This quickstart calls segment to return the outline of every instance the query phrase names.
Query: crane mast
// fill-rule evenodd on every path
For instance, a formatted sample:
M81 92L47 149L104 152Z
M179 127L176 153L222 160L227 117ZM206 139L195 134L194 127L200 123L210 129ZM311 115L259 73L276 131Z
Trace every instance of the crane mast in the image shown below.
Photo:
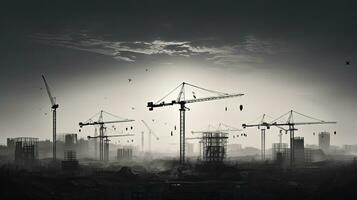
M179 110L180 114L179 118L180 122L180 163L183 164L185 163L185 114L186 110L190 110L186 107L186 104L201 102L223 99L224 99L237 97L245 95L240 93L235 94L231 94L219 92L212 90L207 89L193 85L189 83L183 82L178 86L161 99L155 103L153 102L148 102L147 106L151 112L153 109L157 107L161 107L170 106L178 104L180 106ZM193 87L193 88L216 94L216 96L213 96L201 98L196 98L196 96L195 95L193 99L186 100L185 97L185 86L187 85ZM180 89L177 99L167 103L167 102L163 101L164 99L178 89L179 87Z
M338 123L336 122L331 121L331 122L318 119L300 113L293 110L290 110L290 111L277 118L270 122L269 123L262 120L261 123L257 124L242 124L243 129L244 128L251 127L259 127L257 128L263 127L268 129L273 126L280 128L282 130L289 131L290 135L290 167L294 167L295 162L294 155L295 157L294 150L294 137L295 133L298 129L295 128L295 126L306 125L313 125L330 124L334 124ZM304 117L315 121L298 122L294 122L294 114L297 114ZM282 120L281 119L286 116L288 116L288 118L286 122L278 122L278 120ZM286 129L282 127L287 127L287 129Z
M109 113L102 110L100 112L95 115L99 114L99 119L96 121L92 121L92 118L91 118L85 122L79 122L79 124L80 128L81 128L85 126L99 126L99 136L91 137L94 138L99 138L99 160L104 160L104 141L105 137L107 139L108 136L104 135L105 127L106 124L120 123L129 122L135 121L136 120L126 119L119 120L113 121L103 121L103 113L105 113L116 117L118 117L114 115Z
M153 132L149 125L143 120L141 120L142 122L148 130L149 131L148 140L148 149L150 154L151 152L151 141L152 143L151 138L151 137L153 133L156 138L156 140L159 140L159 137L154 133L156 132ZM142 145L143 143L143 134L142 136Z
M42 78L44 82L46 89L48 95L50 100L52 112L53 118L53 146L52 144L53 150L53 160L56 161L56 128L57 120L56 115L56 111L59 106L60 105L56 103L56 98L52 96L52 94L50 90L50 88L46 80L44 75L42 75Z

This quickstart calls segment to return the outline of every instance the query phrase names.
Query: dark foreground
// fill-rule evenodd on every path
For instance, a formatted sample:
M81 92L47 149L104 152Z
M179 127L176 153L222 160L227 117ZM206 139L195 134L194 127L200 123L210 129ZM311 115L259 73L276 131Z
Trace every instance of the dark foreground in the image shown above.
M173 164L167 166L168 170L150 172L141 167L134 166L130 167L110 167L104 168L82 167L78 173L65 173L55 167L40 167L36 170L29 171L8 165L3 165L0 170L1 194L1 199L21 199L25 200L29 199L109 199L125 200L158 199L196 199L200 200L249 199L357 199L357 168L354 164L343 165L302 168L292 170L287 168L283 169L261 164L245 166L205 166L199 165L180 168Z

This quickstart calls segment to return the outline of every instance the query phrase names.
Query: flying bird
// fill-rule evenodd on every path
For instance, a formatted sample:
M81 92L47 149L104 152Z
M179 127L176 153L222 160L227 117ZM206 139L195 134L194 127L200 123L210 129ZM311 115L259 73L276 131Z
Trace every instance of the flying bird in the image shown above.
M195 91L194 93L192 90L193 98L196 99Z
M346 61L345 63L346 65L350 65L350 61Z
M130 77L128 80L129 84L132 80Z
M243 105L240 105L239 108L241 112L243 109Z

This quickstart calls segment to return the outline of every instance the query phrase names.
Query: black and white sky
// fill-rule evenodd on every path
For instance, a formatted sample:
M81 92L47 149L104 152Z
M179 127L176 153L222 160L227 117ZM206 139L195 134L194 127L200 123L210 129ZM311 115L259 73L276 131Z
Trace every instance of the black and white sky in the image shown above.
M124 117L136 119L137 134L146 128L139 121L145 119L163 139L162 144L178 143L179 137L170 137L171 128L178 123L178 107L158 109L150 113L146 107L147 101L156 101L183 81L223 92L243 92L245 96L234 99L190 105L191 110L187 114L187 131L205 129L207 125L222 122L237 127L246 122L250 122L263 113L278 116L292 109L321 119L338 121L337 125L307 127L300 127L297 135L305 137L306 143L317 144L317 139L311 132L328 131L338 131L332 138L332 143L337 145L357 143L354 127L357 117L356 70L357 54L357 4L353 1L254 1L210 1L147 0L119 1L17 1L1 1L0 24L0 64L1 68L0 79L0 139L3 144L7 137L34 136L42 139L51 138L51 117L49 101L40 76L45 74L60 106L58 113L58 132L78 132L78 122L86 120L101 109ZM247 146L259 146L258 130L246 130L250 137L232 141ZM271 130L267 143L278 141L277 130ZM93 134L93 130L89 128L79 134L84 137ZM238 108L241 103L246 107L241 113ZM169 147L158 143L157 149Z

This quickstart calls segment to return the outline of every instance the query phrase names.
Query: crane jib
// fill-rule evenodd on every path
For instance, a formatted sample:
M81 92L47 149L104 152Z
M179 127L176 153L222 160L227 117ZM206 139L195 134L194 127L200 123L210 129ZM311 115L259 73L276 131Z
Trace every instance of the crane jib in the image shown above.
M174 100L169 103L165 103L164 101L160 103L156 104L152 103L154 102L149 102L147 103L147 107L149 107L149 110L152 111L154 107L158 107L169 106L176 104L181 104L192 103L208 101L223 99L236 97L245 95L243 94L233 94L231 95L215 96L203 98L195 99L186 100L180 101L176 101Z

